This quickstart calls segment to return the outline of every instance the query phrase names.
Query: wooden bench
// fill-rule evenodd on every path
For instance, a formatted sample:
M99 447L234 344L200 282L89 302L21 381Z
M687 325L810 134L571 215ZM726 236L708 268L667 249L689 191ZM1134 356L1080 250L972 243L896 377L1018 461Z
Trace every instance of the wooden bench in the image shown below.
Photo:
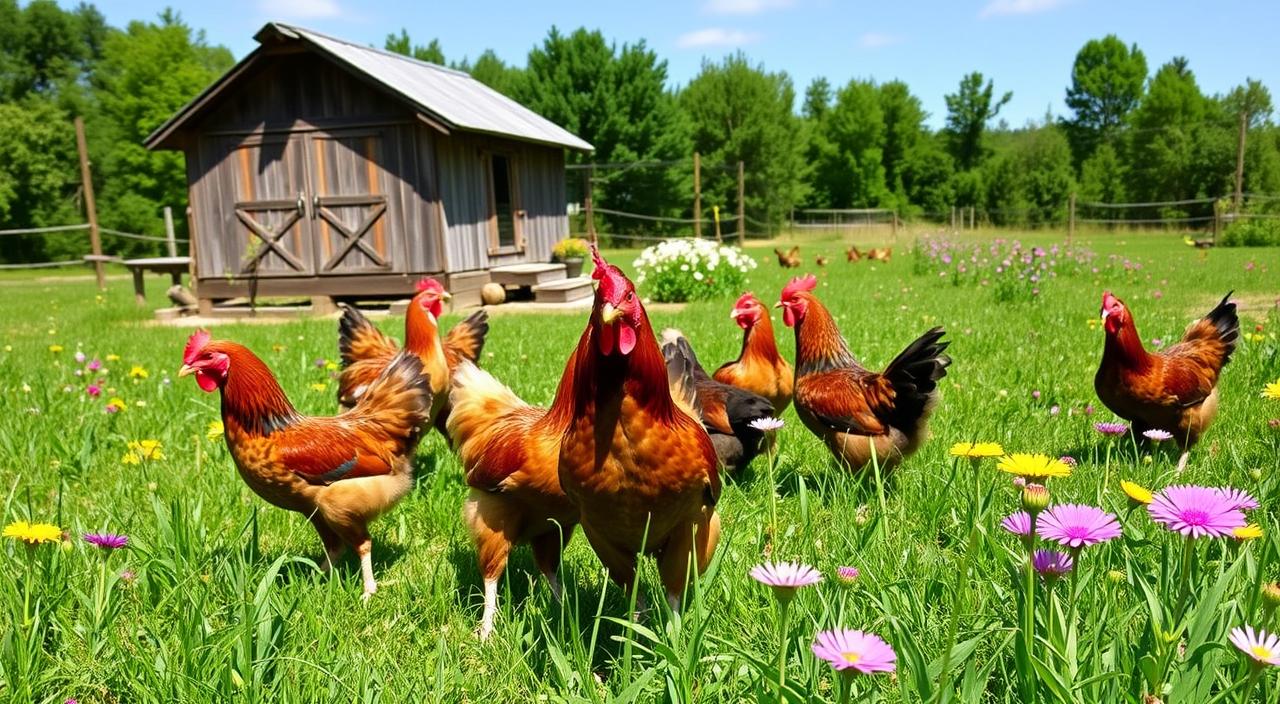
M149 271L170 274L173 285L180 285L182 275L188 271L190 266L190 257L182 256L175 257L162 257L131 259L120 262L132 272L135 294L135 300L138 305L145 305L144 272Z

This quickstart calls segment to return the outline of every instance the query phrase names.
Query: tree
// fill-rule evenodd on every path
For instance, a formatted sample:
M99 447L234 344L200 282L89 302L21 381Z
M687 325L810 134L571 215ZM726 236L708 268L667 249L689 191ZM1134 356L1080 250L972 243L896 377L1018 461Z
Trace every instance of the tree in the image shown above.
M993 81L989 80L983 85L984 75L975 71L962 78L957 93L944 95L948 111L946 122L950 151L959 169L968 170L978 166L985 157L987 152L983 143L983 136L987 123L998 115L1000 109L1012 99L1012 92L1005 92L999 100L995 100Z
M925 133L908 151L901 169L901 181L908 205L898 205L905 215L917 209L936 215L946 212L956 203L955 185L952 180L954 169L953 161L937 137Z
M872 207L881 206L890 193L885 185L885 170L882 162L885 127L879 100L879 91L873 83L854 79L838 92L834 105L820 125L827 148L813 164L815 185L826 197L833 208Z
M1084 161L1101 142L1111 142L1129 114L1141 100L1148 69L1145 56L1136 45L1128 47L1113 34L1100 39L1090 40L1078 52L1073 65L1071 86L1067 87L1065 102L1074 113L1074 117L1065 123L1078 160Z
M1132 115L1133 130L1128 157L1130 168L1133 198L1145 201L1165 201L1219 196L1223 192L1205 193L1197 189L1198 182L1225 180L1235 163L1225 158L1221 167L1212 170L1221 177L1194 173L1206 155L1203 149L1197 151L1197 141L1208 135L1202 129L1210 111L1211 101L1202 94L1185 58L1177 57L1162 66L1151 80L1146 96ZM1173 209L1165 212L1174 216L1187 214L1183 209Z
M926 116L919 99L912 95L907 85L900 81L892 81L879 86L879 102L884 128L882 159L885 183L888 190L896 196L899 207L906 207L906 201L903 171L912 151L926 133L924 123Z
M1082 200L1095 202L1112 203L1129 202L1126 186L1127 174L1117 149L1110 142L1103 142L1097 148L1081 165L1080 190L1079 195Z
M476 60L474 64L465 58L453 67L466 72L475 79L501 93L510 97L520 93L520 83L524 77L524 71L518 67L507 65L492 49L486 49Z
M1071 151L1068 141L1059 128L1048 121L1044 125L1014 134L1010 148L984 166L987 191L986 205L996 223L1010 225L1039 225L1061 222L1064 218L1066 205L1074 183Z
M446 65L444 53L438 39L433 38L427 46L413 45L406 29L402 28L399 34L388 34L384 42L384 49L388 51L439 65Z
M817 77L811 81L810 85L806 88L803 102L802 115L809 120L818 120L825 116L831 106L832 98L832 90L829 81L824 77Z
M753 217L772 223L781 222L787 212L805 197L806 189L805 145L799 119L792 111L795 100L795 89L786 73L769 73L761 66L752 65L742 53L736 53L717 63L704 61L700 72L680 94L680 103L692 121L694 147L704 156L704 203L728 206L734 202L735 177L729 170L730 165L742 160L746 167L745 207Z
M78 221L71 196L74 192L77 177L74 135L69 117L46 97L30 96L20 103L0 103L0 166L0 228L57 225ZM52 238L8 236L1 239L0 261L43 261L50 259ZM88 252L83 233L77 233L80 245L74 256Z

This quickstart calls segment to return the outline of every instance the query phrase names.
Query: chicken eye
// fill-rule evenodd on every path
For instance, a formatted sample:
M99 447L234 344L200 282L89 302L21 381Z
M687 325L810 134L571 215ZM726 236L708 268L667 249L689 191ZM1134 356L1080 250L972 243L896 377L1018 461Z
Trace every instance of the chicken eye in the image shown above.
M627 297L627 301L633 301L635 296L634 291L632 291L628 293Z

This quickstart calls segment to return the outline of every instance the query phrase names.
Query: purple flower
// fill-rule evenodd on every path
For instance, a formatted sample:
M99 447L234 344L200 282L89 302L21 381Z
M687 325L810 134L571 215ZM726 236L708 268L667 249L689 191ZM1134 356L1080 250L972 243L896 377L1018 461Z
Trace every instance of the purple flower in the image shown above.
M1130 428L1127 424L1118 422L1098 422L1094 424L1094 429L1101 434L1109 436L1120 436L1126 434Z
M86 387L86 392L90 397L95 398L99 397L101 395L102 391L101 387L96 384L91 384Z
M1162 442L1170 439L1174 436L1167 431L1160 429L1150 429L1143 432L1142 435L1148 439L1155 442Z
M1002 519L1001 526L1004 530L1021 537L1027 537L1031 535L1032 525L1030 515L1024 511L1018 511Z
M1083 411L1085 415L1093 415L1095 411L1094 407L1090 403L1084 407Z
M818 633L812 647L812 651L816 657L826 661L837 671L854 670L863 674L870 674L880 672L893 672L895 668L896 655L891 646L878 636L860 631L843 629L835 629Z
M1223 496L1234 508L1243 510L1250 509L1255 509L1259 507L1258 501L1247 492L1240 489L1229 487L1218 489Z
M1073 469L1079 465L1076 459L1070 456L1063 456L1059 458L1059 460Z
M1077 504L1061 504L1052 507L1040 515L1037 522L1037 533L1046 539L1055 541L1067 548L1077 549L1108 541L1121 535L1121 529L1116 516L1093 506Z
M1041 397L1041 392L1038 390L1033 390L1031 393L1031 397L1035 400L1039 400Z
M857 580L860 575L859 571L856 567L848 566L841 566L836 569L837 576L843 583L851 583Z
M1191 485L1172 485L1162 490L1154 496L1147 509L1152 519L1170 530L1190 538L1230 536L1235 529L1246 525L1245 516L1232 498L1228 497L1221 489Z
M88 363L87 368L90 371L97 371L100 369L102 364L100 360L95 358Z
M316 358L313 363L315 367L320 368L324 368L327 364L327 360L323 358Z
M82 537L84 541L99 548L109 551L124 548L128 542L128 537L122 534L102 533L85 533Z
M1033 554L1032 563L1034 570L1048 581L1053 581L1068 573L1073 569L1074 563L1073 558L1068 554L1052 550L1039 549Z
M798 563L781 562L777 563L764 563L753 568L750 572L750 576L759 582L772 588L776 597L782 601L788 601L793 597L796 590L802 587L814 585L822 581L822 575L812 567Z

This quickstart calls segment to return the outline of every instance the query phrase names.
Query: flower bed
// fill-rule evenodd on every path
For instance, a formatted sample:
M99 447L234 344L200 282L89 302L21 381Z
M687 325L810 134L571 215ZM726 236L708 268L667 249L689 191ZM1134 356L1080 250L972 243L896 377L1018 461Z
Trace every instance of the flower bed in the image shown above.
M697 239L670 239L645 249L633 263L637 273L635 281L647 297L657 302L679 302L711 299L739 294L744 287L747 273L758 265L754 260L735 247Z

